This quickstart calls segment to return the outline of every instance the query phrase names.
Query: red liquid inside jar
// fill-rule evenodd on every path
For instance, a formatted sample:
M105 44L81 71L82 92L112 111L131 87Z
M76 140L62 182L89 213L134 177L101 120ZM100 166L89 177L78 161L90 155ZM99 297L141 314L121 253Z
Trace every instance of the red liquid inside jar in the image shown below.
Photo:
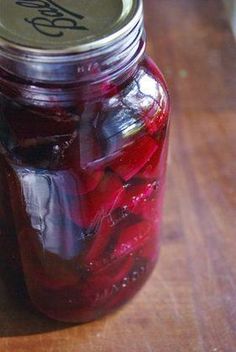
M90 66L90 71L77 77L78 69L74 64L64 66L61 74L58 65L52 74L47 65L27 67L22 60L18 65L8 64L0 57L0 273L8 273L8 278L20 292L20 280L27 291L31 301L41 312L54 319L69 322L88 322L112 311L131 299L149 277L158 259L160 230L168 144L169 100L164 80L156 65L143 53L144 43L141 33L136 39L140 24L129 45L120 50L118 42L116 49L120 57L110 52L100 59L100 64ZM40 80L44 68L50 74L47 80ZM114 68L107 73L107 65L114 61ZM55 73L64 78L62 83L55 80ZM30 75L36 75L31 80Z
M121 86L117 86L115 94L111 96L107 94L99 96L99 102L80 102L72 107L34 108L17 103L1 96L1 141L4 151L1 155L0 167L3 180L1 192L2 200L0 209L2 229L1 236L4 244L10 233L10 246L7 250L8 258L8 265L13 270L20 270L21 262L27 286L32 302L43 312L50 317L65 321L86 321L94 319L116 308L131 298L143 284L151 272L158 258L159 246L159 233L167 152L168 98L161 76L153 73L151 60L145 59L139 66L132 80ZM15 253L21 252L21 261ZM147 87L149 95L144 91Z

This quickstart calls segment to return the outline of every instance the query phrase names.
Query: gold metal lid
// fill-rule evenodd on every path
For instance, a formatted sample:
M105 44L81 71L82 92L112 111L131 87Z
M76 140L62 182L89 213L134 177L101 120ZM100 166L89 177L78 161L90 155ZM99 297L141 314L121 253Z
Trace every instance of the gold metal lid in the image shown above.
M110 44L117 39L129 33L140 20L142 17L142 0L0 0L0 47L5 47L35 53L47 54L51 53L58 54L81 52L99 48Z

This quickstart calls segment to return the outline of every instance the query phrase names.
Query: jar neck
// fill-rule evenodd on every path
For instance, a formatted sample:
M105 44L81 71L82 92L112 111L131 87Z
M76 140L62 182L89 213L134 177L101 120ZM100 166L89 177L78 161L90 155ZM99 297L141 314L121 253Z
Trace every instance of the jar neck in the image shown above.
M111 43L102 47L84 52L80 52L60 55L49 53L47 55L37 52L27 51L26 47L22 50L11 47L0 48L0 68L12 75L24 80L34 82L32 83L52 84L61 83L66 84L76 82L101 82L105 80L109 77L113 79L122 74L138 61L144 50L144 36L143 17L141 16L139 20L129 32L115 40Z
M108 46L91 51L63 56L17 56L17 52L6 51L0 50L0 93L22 100L27 101L36 105L42 105L43 103L56 104L60 103L64 104L69 103L74 99L87 100L86 96L95 98L107 93L113 84L118 85L122 84L130 78L136 70L137 66L144 54L146 44L145 35L142 18L134 28L124 37L120 38Z

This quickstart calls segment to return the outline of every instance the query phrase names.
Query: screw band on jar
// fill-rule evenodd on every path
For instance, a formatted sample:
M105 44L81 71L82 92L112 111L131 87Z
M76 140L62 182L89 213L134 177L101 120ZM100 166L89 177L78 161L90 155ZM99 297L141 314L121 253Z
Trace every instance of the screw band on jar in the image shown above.
M132 65L133 59L137 61L144 51L144 45L140 49L140 40L143 35L143 13L141 0L117 0L113 4L108 0L103 0L99 2L92 0L89 6L86 1L75 2L71 0L63 6L56 1L39 1L30 0L13 2L9 10L9 0L3 0L0 5L1 14L0 35L0 67L12 74L27 80L52 83L97 80L104 80L107 75L115 74L123 70L127 70L127 65ZM96 13L101 13L97 20L90 19L92 10ZM18 21L9 21L15 12L17 13ZM80 26L77 22L86 22ZM51 30L51 34L45 32Z

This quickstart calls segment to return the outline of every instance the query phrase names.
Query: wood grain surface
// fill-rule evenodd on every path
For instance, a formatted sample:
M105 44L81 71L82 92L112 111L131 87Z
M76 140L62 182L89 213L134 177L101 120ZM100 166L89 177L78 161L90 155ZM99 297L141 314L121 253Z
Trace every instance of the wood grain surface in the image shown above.
M171 143L161 258L156 270L145 287L134 300L117 313L96 322L80 326L70 326L47 320L8 298L4 285L0 283L0 352L175 352L236 352L236 229L235 164L236 90L235 73L236 49L234 39L227 22L223 6L220 0L145 0L146 25L149 41L148 50L166 76L172 97L172 118Z

